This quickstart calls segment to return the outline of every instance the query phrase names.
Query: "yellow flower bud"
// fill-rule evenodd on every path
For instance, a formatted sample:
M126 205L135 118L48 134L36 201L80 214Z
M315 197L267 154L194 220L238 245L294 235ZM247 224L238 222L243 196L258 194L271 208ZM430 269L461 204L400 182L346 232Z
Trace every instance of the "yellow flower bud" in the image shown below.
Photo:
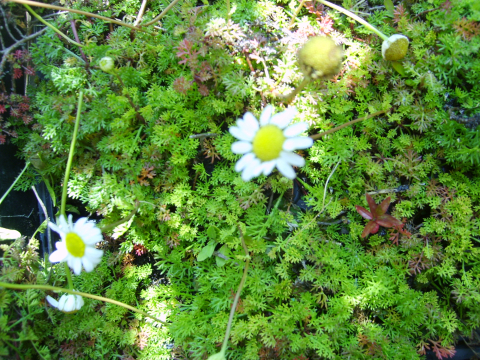
M335 43L331 38L323 36L311 37L302 48L298 52L297 57L300 69L306 77L313 79L320 79L318 78L328 79L340 71L343 55L343 51L341 47L335 44Z
M108 73L109 72L114 69L114 60L110 57L104 57L100 60L99 65L100 67L103 71Z
M392 61L396 61L404 58L408 50L409 42L408 38L403 35L395 34L390 37L386 40L383 41L382 46L382 57L386 60Z

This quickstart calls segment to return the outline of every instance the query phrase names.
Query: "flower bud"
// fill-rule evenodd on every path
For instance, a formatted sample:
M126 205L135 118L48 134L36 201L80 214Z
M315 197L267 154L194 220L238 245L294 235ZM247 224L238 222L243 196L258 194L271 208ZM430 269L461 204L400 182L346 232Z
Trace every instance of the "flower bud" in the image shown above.
M99 65L101 69L102 70L108 73L114 69L114 62L113 58L106 56L108 57L104 57L100 60Z
M382 56L385 60L394 61L404 58L408 50L409 42L408 38L403 35L395 34L390 37L386 40L383 41L382 46Z
M81 309L84 304L84 300L80 295L64 294L58 301L51 297L47 295L46 299L50 304L52 306L57 308L61 311L68 314L74 313Z
M343 51L341 47L335 44L335 43L331 38L323 36L311 37L302 48L298 52L297 57L300 69L306 77L313 79L317 79L321 78L326 79L331 77L340 71L343 55Z

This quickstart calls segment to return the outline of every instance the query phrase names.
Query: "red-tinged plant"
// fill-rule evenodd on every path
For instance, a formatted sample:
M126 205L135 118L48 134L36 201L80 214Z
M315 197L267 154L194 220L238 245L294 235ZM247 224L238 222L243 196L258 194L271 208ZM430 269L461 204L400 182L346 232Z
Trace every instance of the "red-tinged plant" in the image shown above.
M432 344L433 345L432 350L435 354L438 359L440 360L448 358L452 358L455 355L456 351L453 347L454 346L450 346L446 347L442 346L441 341L441 337L438 341L434 341L430 339L429 340Z
M360 206L356 205L356 209L359 214L365 219L370 220L365 227L362 233L362 238L364 238L370 234L375 234L379 230L379 226L381 226L389 228L394 227L400 230L403 225L402 222L390 215L386 213L389 207L391 200L390 196L377 205L371 196L366 192L366 197L370 210L370 212L364 208Z

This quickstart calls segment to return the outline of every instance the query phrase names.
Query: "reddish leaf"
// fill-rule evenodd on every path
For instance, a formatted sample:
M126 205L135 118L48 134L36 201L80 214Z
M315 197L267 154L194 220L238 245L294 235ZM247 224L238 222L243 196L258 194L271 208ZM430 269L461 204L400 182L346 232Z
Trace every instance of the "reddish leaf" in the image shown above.
M389 197L385 199L377 206L377 207L375 211L377 216L379 217L387 212L388 209L391 201L391 198Z
M390 215L386 214L391 201L390 197L384 199L381 203L377 205L371 196L366 192L366 199L370 209L370 212L364 208L357 205L356 208L357 212L365 219L370 220L365 227L362 233L362 239L370 234L375 234L379 230L379 226L390 228L394 227L401 233L408 236L412 235L409 232L402 229L403 223L397 219Z
M371 196L367 193L366 192L366 197L369 208L372 214L374 214L377 206L375 202Z
M381 226L389 228L389 227L393 227L402 225L402 222L392 216L387 214L380 215L382 216L377 217L376 222Z
M361 237L364 238L370 234L374 234L378 232L379 228L379 226L376 222L372 221L368 222L363 231Z
M372 214L364 208L360 206L357 205L355 206L358 213L364 218L368 220L372 220L373 218Z

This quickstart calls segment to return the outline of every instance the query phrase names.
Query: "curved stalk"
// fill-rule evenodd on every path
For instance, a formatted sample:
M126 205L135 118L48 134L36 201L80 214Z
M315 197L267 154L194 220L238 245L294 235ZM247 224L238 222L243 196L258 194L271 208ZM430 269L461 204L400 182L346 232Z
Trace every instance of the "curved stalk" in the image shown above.
M286 95L279 95L278 98L279 98L284 102L287 104L291 104L290 103L299 92L302 91L305 86L309 83L311 79L307 77L304 77L304 78L302 81L293 91Z
M99 15L79 10L66 8L64 7L53 5L27 0L4 0L7 2L12 2L21 4L25 4L33 6L46 8L55 10L64 11L75 13L86 16L91 17L97 18L112 23L130 28L134 30L141 31L145 31L140 28L131 25L117 20L112 19Z
M31 285L13 284L2 282L0 282L0 287L11 288L9 289L25 290L29 289L50 290L56 292L63 292L74 295L80 295L80 296L113 304L120 306L132 311L153 319L158 322L163 324L163 325L167 326L167 323L143 311L121 302L112 299L86 293L75 291L68 289L46 285Z
M163 12L152 20L144 24L141 24L141 26L148 26L156 23L157 22L166 15L167 12L177 4L180 0L174 0L173 2L168 5Z
M74 155L77 135L79 126L81 110L83 103L83 90L80 90L77 108L77 113L75 122L74 131L72 138L70 149L65 172L65 176L63 185L61 203L60 214L66 216L65 211L67 194L68 182Z
M313 140L317 140L326 135L333 133L357 122L365 120L380 115L389 111L391 109L384 111L379 111L364 117L355 119L351 121L341 125L334 128L318 134L312 135L309 137L313 139Z
M228 322L224 340L222 346L220 353L225 354L227 347L233 319L235 312L240 296L242 290L246 280L249 266L250 258L247 258L242 278L237 290L231 309ZM242 245L247 257L249 256L247 247L246 246L241 228L239 227Z
M355 14L349 11L344 8L325 0L316 0L319 2L340 12L350 17L363 25L372 31L384 40L388 40L388 37L379 30L365 20L361 18Z
M16 184L27 169L29 167L30 163L28 160L24 168L9 188L4 194L0 200L0 204L2 203L7 196L13 189Z
M68 36L46 21L33 10L29 5L25 4L23 4L31 14L35 17L42 23L51 29L64 38L70 43L80 47L81 47L85 46L69 38Z

